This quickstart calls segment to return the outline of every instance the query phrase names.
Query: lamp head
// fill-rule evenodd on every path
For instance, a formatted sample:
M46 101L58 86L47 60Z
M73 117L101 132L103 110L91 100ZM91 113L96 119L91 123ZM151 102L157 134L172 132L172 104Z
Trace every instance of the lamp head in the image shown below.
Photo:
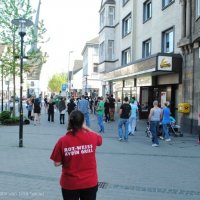
M34 24L33 23L32 21L27 19L20 18L18 19L14 19L10 22L13 22L11 23L19 27L19 34L21 34L25 35L26 33L26 27L28 27Z

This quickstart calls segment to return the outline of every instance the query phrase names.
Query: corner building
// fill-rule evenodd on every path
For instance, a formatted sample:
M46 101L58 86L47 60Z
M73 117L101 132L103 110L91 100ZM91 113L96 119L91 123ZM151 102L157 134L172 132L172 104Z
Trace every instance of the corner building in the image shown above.
M198 133L198 119L200 112L200 0L180 0L181 20L180 19L181 29L181 37L178 43L178 45L181 50L182 55L183 59L183 80L182 87L183 85L182 96L182 102L188 102L191 106L191 110L189 114L179 114L183 125L184 130L190 131L192 133Z
M101 1L100 13L99 52L99 61L98 70L102 73L101 77L105 82L105 86L110 93L113 93L118 102L122 102L123 98L126 96L130 97L135 96L141 105L140 117L146 119L154 100L158 100L161 107L165 101L171 101L171 113L179 120L178 105L182 100L182 60L181 49L176 46L181 37L181 24L180 26L181 12L179 0L124 0L120 1L108 0Z

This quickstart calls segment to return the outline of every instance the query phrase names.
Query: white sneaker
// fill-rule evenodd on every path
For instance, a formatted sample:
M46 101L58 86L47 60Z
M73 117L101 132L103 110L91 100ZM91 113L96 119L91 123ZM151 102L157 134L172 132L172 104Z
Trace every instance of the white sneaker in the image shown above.
M152 147L158 147L160 145L156 144L152 144Z
M164 140L164 137L162 136L158 137L162 140Z
M167 142L171 141L171 139L169 138L164 140Z
M122 138L117 139L120 141L122 141Z

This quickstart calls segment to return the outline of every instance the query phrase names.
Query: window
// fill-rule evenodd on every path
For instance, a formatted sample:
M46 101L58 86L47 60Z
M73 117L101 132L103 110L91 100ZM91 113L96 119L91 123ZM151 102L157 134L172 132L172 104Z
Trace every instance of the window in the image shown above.
M143 20L144 22L148 20L152 17L152 2L153 1L149 0L145 2L143 6Z
M174 30L172 29L170 29L164 32L163 33L162 38L163 48L163 52L166 53L172 53L174 49Z
M108 60L113 60L114 58L114 40L108 40Z
M142 57L145 58L150 56L151 54L151 39L149 39L143 42L143 50L142 55L143 53Z
M122 65L126 65L126 64L130 63L131 59L131 53L130 48L127 49L122 52Z
M93 48L93 56L98 56L98 48Z
M115 7L111 6L109 6L109 17L108 15L109 21L109 26L113 26L114 25L115 13Z
M98 72L98 64L93 64L93 72L96 73Z
M104 42L103 42L100 44L99 55L100 62L104 60L105 59L104 56L104 51L105 53L104 48Z
M125 19L124 17L122 24L123 32L122 33L123 37L130 33L131 31L131 14L129 14Z
M173 0L162 0L162 6L163 8L169 5L173 2L175 1Z
M31 82L30 86L33 87L34 87L34 81L31 81Z
M105 10L104 8L100 15L100 28L103 28L105 21Z
M200 0L196 0L196 16L199 17L200 17Z
M123 7L128 1L130 0L123 0Z

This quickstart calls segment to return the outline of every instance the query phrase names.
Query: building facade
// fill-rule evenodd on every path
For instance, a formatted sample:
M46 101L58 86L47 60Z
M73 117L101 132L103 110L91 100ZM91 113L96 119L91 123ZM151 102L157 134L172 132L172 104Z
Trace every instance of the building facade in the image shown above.
M83 66L82 85L82 93L83 95L86 91L89 95L93 96L93 94L97 94L101 96L102 94L102 86L103 88L102 82L99 77L98 68L99 56L98 58L99 44L99 38L97 37L87 42L86 43L84 47L82 52L83 60Z
M180 5L178 0L125 0L121 1L107 0L101 1L100 16L99 49L99 62L98 69L102 74L101 78L106 81L104 82L109 93L113 93L116 99L121 103L125 96L135 96L141 105L141 109L140 114L141 118L147 118L149 111L152 106L153 100L158 100L161 107L165 101L170 101L172 114L177 118L179 117L177 109L178 103L182 100L180 96L182 93L182 61L181 50L176 46L181 37L180 19L181 15Z
M80 80L82 80L83 76L83 61L81 60L74 60L74 63L72 73L72 84L71 86L72 96L77 97L81 95L82 93L82 85L80 84Z
M181 36L180 40L178 44L181 50L183 58L183 76L182 74L183 81L182 102L188 102L191 106L191 110L189 114L182 114L180 115L184 129L194 133L197 132L198 126L198 116L200 112L200 0L180 0L181 14Z

